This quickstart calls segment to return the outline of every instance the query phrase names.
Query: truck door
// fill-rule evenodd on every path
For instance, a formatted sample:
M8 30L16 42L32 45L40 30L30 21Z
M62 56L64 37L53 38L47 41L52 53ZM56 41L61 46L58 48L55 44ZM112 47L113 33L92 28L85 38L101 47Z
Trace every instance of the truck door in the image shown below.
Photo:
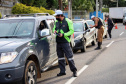
M48 25L49 30L50 29L51 34L50 47L50 60L53 61L57 58L56 51L56 36L53 32L53 29L55 21L54 19L47 19L46 22Z
M91 37L90 32L91 32L86 23L84 23L86 34L85 35L86 41L86 45L88 45L91 41Z

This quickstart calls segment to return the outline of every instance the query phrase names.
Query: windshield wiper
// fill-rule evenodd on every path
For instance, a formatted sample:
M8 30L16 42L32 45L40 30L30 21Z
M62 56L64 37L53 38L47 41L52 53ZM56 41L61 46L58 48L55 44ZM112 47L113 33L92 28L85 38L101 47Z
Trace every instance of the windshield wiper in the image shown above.
M18 36L3 36L1 37L0 38L22 38Z

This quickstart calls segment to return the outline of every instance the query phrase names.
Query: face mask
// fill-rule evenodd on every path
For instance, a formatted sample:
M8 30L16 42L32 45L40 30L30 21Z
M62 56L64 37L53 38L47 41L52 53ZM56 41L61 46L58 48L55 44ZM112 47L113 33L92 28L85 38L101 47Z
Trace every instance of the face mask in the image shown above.
M56 20L61 21L60 18L56 18Z

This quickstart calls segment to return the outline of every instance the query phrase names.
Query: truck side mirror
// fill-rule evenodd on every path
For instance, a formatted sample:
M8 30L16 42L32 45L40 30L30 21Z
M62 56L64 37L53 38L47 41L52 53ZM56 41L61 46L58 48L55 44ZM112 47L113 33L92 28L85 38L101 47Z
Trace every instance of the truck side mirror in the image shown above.
M40 31L40 36L43 37L50 35L50 33L49 29L44 29Z

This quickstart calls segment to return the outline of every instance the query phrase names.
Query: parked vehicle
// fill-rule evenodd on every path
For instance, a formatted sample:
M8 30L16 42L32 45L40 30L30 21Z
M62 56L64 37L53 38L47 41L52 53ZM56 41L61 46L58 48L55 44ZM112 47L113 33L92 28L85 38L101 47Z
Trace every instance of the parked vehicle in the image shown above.
M81 49L81 52L85 52L86 50L86 46L88 46L90 44L95 45L96 43L96 33L95 29L90 29L87 24L85 20L77 19L79 20L76 19L74 20L73 21L74 32L74 36L75 48L74 46L73 50L77 50Z
M109 8L109 17L112 18L114 23L120 20L124 20L124 19L126 16L125 13L126 13L126 7L112 7L112 8ZM123 23L123 24L125 24ZM124 21L123 21L124 22Z
M123 16L123 25L126 25L126 12Z
M2 19L0 21L0 84L3 83L8 83L21 80L23 81L22 84L36 84L37 78L40 78L41 76L41 71L45 71L46 70L51 66L57 62L56 47L55 37L56 35L52 33L52 31L54 24L55 17L48 14L43 14L34 14L29 16L27 15L17 15L22 17L17 17Z
M104 26L104 31L103 38L107 38L107 26L103 20L101 19L102 22ZM90 20L86 20L86 21L89 26L89 27L93 25L94 25L94 21ZM97 37L97 33L98 29L94 30L96 31L96 39Z
M70 43L71 49L72 47L72 50L75 45L74 39L74 35L75 34L71 35L71 39Z

